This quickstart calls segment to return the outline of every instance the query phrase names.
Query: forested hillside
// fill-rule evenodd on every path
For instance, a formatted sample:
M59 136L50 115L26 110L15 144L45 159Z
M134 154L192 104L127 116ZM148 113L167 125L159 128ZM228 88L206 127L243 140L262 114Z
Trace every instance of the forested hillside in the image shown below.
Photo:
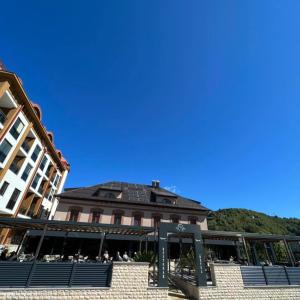
M265 214L254 211L243 209L221 209L210 214L208 222L208 226L210 230L237 231L256 233L285 234L283 235L300 235L300 219L294 218L282 218L275 216L269 216Z

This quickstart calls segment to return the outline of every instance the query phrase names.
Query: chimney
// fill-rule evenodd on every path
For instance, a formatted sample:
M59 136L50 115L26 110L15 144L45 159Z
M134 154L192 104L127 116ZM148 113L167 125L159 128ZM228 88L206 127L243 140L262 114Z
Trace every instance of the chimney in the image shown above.
M152 180L152 187L155 188L159 188L160 184L160 181L158 180Z

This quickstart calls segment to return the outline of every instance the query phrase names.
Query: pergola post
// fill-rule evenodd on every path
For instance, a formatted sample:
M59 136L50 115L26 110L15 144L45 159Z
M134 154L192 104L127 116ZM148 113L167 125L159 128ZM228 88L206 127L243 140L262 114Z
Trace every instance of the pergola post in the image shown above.
M293 267L294 267L295 263L294 264L294 259L293 254L285 238L283 241L286 248L287 253L290 261Z
M101 238L99 248L98 254L98 258L102 259L101 258L101 255L104 241L106 234L107 233L101 233Z
M240 249L240 245L239 241L236 241L235 243L237 255L237 258L240 262L241 256Z
M36 261L36 259L37 259L40 252L41 247L47 230L47 225L48 224L44 225L44 228L38 244L34 257L34 261Z
M259 264L259 261L256 249L256 242L251 242L251 246L252 254L253 254L254 264L257 265Z
M273 244L274 243L270 242L268 243L270 248L271 254L273 260L272 263L275 264L276 264L277 259L276 254L274 250Z
M263 242L263 244L265 251L267 259L269 262L272 262L269 255L268 248L266 242Z
M139 242L139 251L141 254L142 250L142 240L140 237Z
M27 235L27 230L26 230L20 242L16 251L17 256L18 255L20 251L22 248L22 247Z
M243 243L246 256L246 257L248 264L249 265L250 265L250 261L248 252L247 247L246 241L244 237L242 237L242 239Z
M145 252L148 253L148 236L146 236L145 247Z

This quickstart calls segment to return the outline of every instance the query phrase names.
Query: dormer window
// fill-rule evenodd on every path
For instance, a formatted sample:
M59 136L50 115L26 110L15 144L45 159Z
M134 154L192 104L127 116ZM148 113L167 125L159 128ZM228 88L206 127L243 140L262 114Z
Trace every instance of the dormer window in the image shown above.
M161 201L162 203L167 204L173 204L173 201L169 199L165 198L164 197Z
M115 194L111 192L106 192L108 193L105 193L104 197L110 199L116 199L116 198Z

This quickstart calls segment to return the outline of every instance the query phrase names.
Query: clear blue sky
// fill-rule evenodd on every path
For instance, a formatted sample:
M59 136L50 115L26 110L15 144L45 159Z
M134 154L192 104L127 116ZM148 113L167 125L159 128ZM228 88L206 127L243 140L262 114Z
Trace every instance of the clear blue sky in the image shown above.
M203 202L209 208L243 207L281 216L300 216L300 20L299 16L300 4L299 0L197 1L124 1L53 1L6 1L1 4L0 33L1 39L0 56L8 69L19 74L30 98L41 105L46 126L55 133L55 143L71 164L71 171L66 186L84 186L114 180L142 183L150 183L152 179L160 179L162 186L175 186L178 193Z

